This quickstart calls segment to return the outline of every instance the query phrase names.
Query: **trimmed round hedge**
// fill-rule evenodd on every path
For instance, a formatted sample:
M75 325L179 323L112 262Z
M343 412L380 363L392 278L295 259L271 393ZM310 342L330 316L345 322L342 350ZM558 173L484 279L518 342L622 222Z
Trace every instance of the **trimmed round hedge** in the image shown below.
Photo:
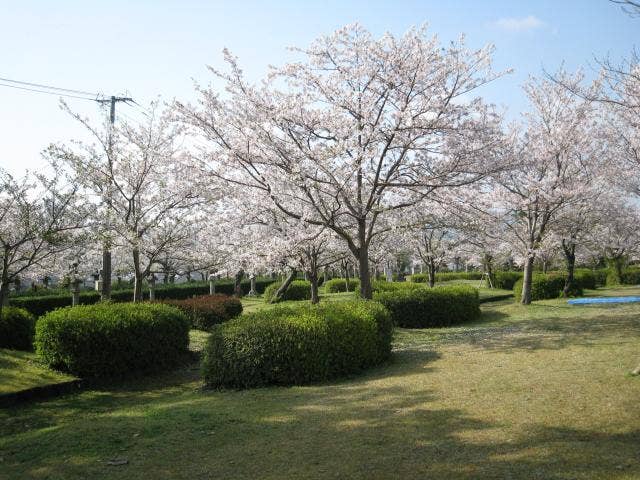
M301 280L293 280L279 301L285 301L290 300L294 301L301 300L311 300L311 284L309 281ZM264 292L264 300L268 303L273 303L275 294L282 284L282 282L277 282L269 285Z
M396 325L406 328L419 328L444 327L477 319L480 314L478 290L470 286L461 285L457 286L436 287L431 289L423 288L398 289L394 291L384 291L375 293L374 299L384 305L390 313L392 319Z
M532 277L531 301L558 298L562 295L566 277L564 275L550 274L534 274ZM522 278L515 283L513 290L515 302L519 302L521 300L523 284ZM582 296L584 290L577 280L576 285L570 296Z
M203 330L210 330L215 325L236 317L241 314L243 309L241 301L238 298L222 294L217 294L213 295L206 295L180 300L166 300L161 303L175 306L185 313L190 320L192 328Z
M297 385L320 381L358 372L383 362L390 357L393 325L388 312L377 302L357 300L316 305L283 306L246 315L214 327L204 351L202 370L205 383L211 387L247 388L268 385Z
M357 278L349 278L349 289L347 290L346 278L335 278L330 280L329 280L324 284L324 288L326 293L337 293L350 291L353 292L360 290L360 280Z
M122 376L130 373L158 371L176 365L187 352L189 340L189 318L176 307L153 303L123 303L119 304L101 303L88 306L67 307L50 312L39 319L36 324L35 342L36 352L45 363L53 368L65 371L84 378Z
M8 306L3 306L0 318L0 348L5 348L21 350L32 350L33 344L35 321L34 317L25 309Z

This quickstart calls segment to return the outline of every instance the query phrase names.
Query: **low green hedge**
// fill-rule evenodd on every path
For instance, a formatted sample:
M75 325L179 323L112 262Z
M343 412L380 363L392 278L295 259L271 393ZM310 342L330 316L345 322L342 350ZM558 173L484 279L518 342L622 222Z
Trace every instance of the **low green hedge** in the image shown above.
M422 289L428 288L424 283L402 282L395 282L377 281L372 283L372 288L374 292L391 292L400 290L405 291L405 290Z
M438 287L431 289L424 288L402 289L374 293L374 298L385 306L390 313L395 324L401 327L410 328L419 328L442 327L474 320L478 318L480 314L478 290L470 286L462 285Z
M598 279L592 270L586 269L574 269L574 280L576 283L576 285L583 289L596 289L598 285Z
M55 309L71 305L71 293L62 295L22 296L10 297L9 301L10 305L26 309L37 317ZM178 284L159 284L155 291L156 300L172 299L177 300L209 294L209 282L189 282ZM111 301L116 302L130 302L133 297L133 291L129 289L113 290ZM82 291L80 295L80 304L85 305L95 304L100 301L100 294L95 291ZM234 294L234 282L227 279L216 282L216 293L230 295ZM267 286L275 282L271 279L256 279L256 289L258 293L263 293ZM250 281L246 279L241 282L242 291L246 294L250 291ZM148 289L145 285L144 296L148 299Z
M285 301L289 300L293 301L304 300L311 300L311 284L309 281L301 280L293 280L279 301ZM283 283L278 282L277 283L273 283L266 288L264 292L264 301L271 304L274 300L274 295Z
M436 282L443 282L455 280L481 280L483 277L483 273L479 271L472 272L444 272L436 273Z
M631 267L623 270L621 278L621 283L625 285L636 285L640 284L640 269L635 267Z
M515 284L523 276L522 272L512 271L495 271L492 275L492 283L493 287L499 289L512 290Z
M164 300L163 303L177 307L187 315L191 322L191 327L196 329L205 330L210 330L215 325L226 321L236 317L241 314L243 309L241 301L237 298L232 296L219 294L213 295L206 295L180 300Z
M324 288L326 293L334 293L347 292L346 278L335 278L330 280L325 283ZM349 278L349 290L354 292L360 290L360 280L357 278Z
M409 276L408 277L408 281L414 283L428 283L429 279L427 274L413 274Z
M596 280L596 287L606 286L607 274L607 270L605 269L597 269L592 271Z
M534 274L532 277L532 282L531 301L558 298L561 296L564 288L566 276L557 274ZM513 287L515 302L521 301L523 283L523 279L519 279ZM570 296L583 296L583 289L580 284L576 284L574 291L570 292Z
M480 280L483 276L482 272L475 271L473 272L441 272L435 274L435 282L446 282L456 280ZM408 276L408 281L415 283L428 283L428 274L421 273L419 274L413 274Z
M0 348L5 348L21 350L31 350L33 347L33 343L35 320L33 316L27 311L18 307L4 306L0 318Z
M116 377L135 372L156 371L175 366L187 351L189 339L189 321L186 315L175 307L153 303L101 303L96 305L68 307L49 312L36 322L35 345L37 354L49 366L84 378L95 377Z
M281 306L246 315L214 327L205 349L202 364L203 377L207 386L216 387L246 388L268 385L295 385L321 381L357 372L381 363L390 357L393 326L388 313L379 303L358 300L314 305Z

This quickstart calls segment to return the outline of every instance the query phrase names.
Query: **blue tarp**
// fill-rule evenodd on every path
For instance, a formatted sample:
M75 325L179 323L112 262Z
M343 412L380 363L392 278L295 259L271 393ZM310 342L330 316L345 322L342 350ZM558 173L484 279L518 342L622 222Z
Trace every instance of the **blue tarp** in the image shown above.
M612 303L627 303L640 302L640 296L627 296L623 297L598 297L586 298L574 299L568 300L568 303L576 305L585 304Z

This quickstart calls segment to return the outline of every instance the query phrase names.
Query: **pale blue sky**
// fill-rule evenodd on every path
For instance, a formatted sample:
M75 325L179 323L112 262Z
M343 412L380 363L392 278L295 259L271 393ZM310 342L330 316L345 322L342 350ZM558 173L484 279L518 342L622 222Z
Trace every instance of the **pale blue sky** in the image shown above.
M222 48L227 47L239 57L242 67L252 79L262 76L268 64L279 64L292 57L286 46L305 46L316 37L357 20L378 36L386 30L399 35L412 25L427 24L445 43L465 32L469 47L480 47L490 42L496 45L495 69L515 68L514 73L483 89L481 93L487 100L507 108L512 119L527 108L520 87L529 75L540 75L543 67L554 72L564 61L568 70L594 63L594 57L610 55L616 60L628 55L634 46L640 46L640 19L632 19L606 0L506 1L449 1L435 0L413 1L273 1L267 2L219 1L21 1L0 0L0 77L109 94L127 92L141 104L159 95L168 100L175 97L185 100L194 99L192 77L205 84L211 78L204 65L222 66ZM26 168L35 169L41 166L40 151L52 141L65 141L83 136L82 128L69 119L58 107L58 97L0 87L0 165L19 175ZM87 101L68 99L70 106L97 120L101 114L96 104ZM140 118L136 110L122 105L118 110L133 118Z

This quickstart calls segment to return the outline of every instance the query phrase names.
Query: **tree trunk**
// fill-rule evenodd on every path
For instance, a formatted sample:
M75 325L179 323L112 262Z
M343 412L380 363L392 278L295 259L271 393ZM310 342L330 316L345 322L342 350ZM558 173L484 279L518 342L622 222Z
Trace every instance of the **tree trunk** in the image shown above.
M432 289L435 285L436 269L435 264L432 260L428 260L427 264L428 274L428 284Z
M133 262L134 266L134 289L133 302L138 302L143 300L143 274L141 270L140 263L140 252L138 247L134 247L132 251Z
M535 257L531 256L526 259L524 268L523 283L521 299L520 303L524 305L529 305L531 302L532 278L533 274L533 268Z
M2 318L2 312L3 308L8 302L8 298L9 288L8 283L4 280L0 280L0 318Z
M319 297L318 282L319 280L317 272L312 269L307 272L307 276L311 284L311 304L315 304L319 303Z
M248 296L255 296L257 295L256 284L256 279L255 275L251 275L250 278L250 292L249 290Z
M361 298L366 299L372 299L372 292L371 279L369 267L368 250L367 246L361 246L359 250L358 260L360 281L360 294Z
M151 301L155 301L155 286L156 282L155 275L151 275L149 278L149 300Z
M571 293L575 290L575 280L574 276L575 268L575 243L571 242L565 242L563 239L562 243L563 251L565 256L565 260L567 271L567 275L564 286L563 291L563 297L568 298Z
M493 288L493 256L488 253L484 253L483 258L483 268L488 277L487 280L487 288Z
M284 294L292 282L296 277L297 272L293 268L287 277L282 284L275 293L271 302L275 302L281 299Z
M101 295L101 301L107 301L111 299L112 286L111 281L112 269L111 252L107 244L103 247L102 257L103 255L102 264L102 268L101 272L102 276Z
M345 263L344 266L344 275L346 287L346 291L350 291L350 280L349 267L348 263Z
M241 286L241 282L244 276L244 271L245 270L241 269L236 273L234 280L234 295L239 298L243 296L242 288Z
M622 284L623 280L623 269L625 261L623 256L619 256L614 258L614 266L617 278L619 283Z

